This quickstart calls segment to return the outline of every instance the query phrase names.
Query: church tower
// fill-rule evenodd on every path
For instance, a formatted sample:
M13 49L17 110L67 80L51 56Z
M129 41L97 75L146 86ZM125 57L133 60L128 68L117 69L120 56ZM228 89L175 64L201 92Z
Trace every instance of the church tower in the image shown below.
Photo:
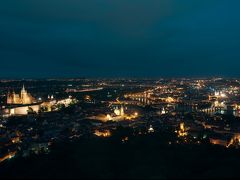
M13 98L13 94L9 91L8 90L7 99L7 104L13 104L14 103Z
M19 97L15 92L14 90L13 92L13 96L12 94L13 98L13 104L18 104L19 102Z
M25 88L24 84L21 91L21 99L25 99L23 98L26 97L27 93L25 89Z
M21 96L20 94L21 98L23 104L28 104L27 100L28 102L28 95L26 89L25 91L25 86L23 85L21 92Z

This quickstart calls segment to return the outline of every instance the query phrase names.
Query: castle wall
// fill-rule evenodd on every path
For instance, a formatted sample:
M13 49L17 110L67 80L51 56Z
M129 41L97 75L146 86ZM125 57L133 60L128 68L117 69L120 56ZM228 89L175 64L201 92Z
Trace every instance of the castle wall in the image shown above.
M37 112L37 114L40 109L40 105L30 105L32 106L27 106L12 108L10 110L10 115L27 115L28 113L29 107L33 109L33 111Z

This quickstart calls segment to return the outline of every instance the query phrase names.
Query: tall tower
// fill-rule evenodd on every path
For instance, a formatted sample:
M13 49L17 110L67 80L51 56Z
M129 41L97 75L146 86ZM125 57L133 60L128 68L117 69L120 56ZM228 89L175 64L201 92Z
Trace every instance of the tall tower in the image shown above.
M28 95L28 92L26 90L24 84L21 91L21 96L22 104L31 104L31 101Z
M124 108L122 104L120 112L121 116L124 116L125 115L124 110Z
M27 93L25 89L25 88L24 84L21 91L21 99L25 99L23 98L26 97Z
M8 89L7 100L7 104L13 104L13 95Z
M165 108L163 106L161 114L166 114Z
M13 89L12 95L13 99L13 103L16 103L17 101L17 96L14 90Z

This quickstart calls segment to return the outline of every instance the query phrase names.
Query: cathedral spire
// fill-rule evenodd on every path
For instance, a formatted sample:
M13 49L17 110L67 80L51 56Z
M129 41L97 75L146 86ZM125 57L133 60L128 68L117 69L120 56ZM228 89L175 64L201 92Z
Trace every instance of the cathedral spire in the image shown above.
M23 83L22 91L25 91L25 85Z

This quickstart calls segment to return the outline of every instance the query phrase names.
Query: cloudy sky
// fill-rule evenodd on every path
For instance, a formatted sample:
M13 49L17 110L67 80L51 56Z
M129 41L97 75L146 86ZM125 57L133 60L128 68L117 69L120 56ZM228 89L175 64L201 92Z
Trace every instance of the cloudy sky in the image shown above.
M188 76L240 76L240 0L234 0L116 0L7 0L0 2L0 77L79 77L83 76L100 77L137 77Z

